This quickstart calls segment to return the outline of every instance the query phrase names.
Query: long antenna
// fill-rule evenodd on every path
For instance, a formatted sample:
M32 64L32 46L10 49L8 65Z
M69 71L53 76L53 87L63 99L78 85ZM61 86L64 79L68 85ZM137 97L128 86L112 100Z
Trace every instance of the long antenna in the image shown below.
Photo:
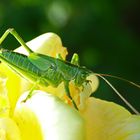
M110 77L123 81L128 83L138 88L140 88L140 85L133 82L129 80L125 79L121 77L116 76L108 74L96 73L93 74L100 76L99 75L106 77Z
M116 89L108 80L101 75L99 74L94 74L96 75L103 79L113 90L124 102L135 114L139 115L140 113L127 101Z

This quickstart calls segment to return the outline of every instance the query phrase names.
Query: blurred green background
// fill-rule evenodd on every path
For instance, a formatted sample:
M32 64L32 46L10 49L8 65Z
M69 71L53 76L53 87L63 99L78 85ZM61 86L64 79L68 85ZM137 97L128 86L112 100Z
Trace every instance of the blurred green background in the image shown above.
M26 42L41 34L47 32L56 32L62 39L64 47L65 45L68 49L69 53L68 59L70 59L73 53L75 52L79 53L81 64L98 73L105 73L120 76L133 81L140 84L140 40L140 0L120 0L114 1L108 0L104 1L100 0L86 0L88 1L80 0L56 0L4 0L0 2L0 34L2 35L4 31L10 27L14 27L18 33L20 33ZM134 87L127 83L122 82L115 79L109 78L110 82L118 89L127 100L131 102L136 109L140 111L140 89ZM112 90L109 86L108 86L100 79L100 86L94 95L94 96L111 101L116 102L125 106L125 105L120 99ZM13 37L9 36L3 45L6 48L12 49L18 47L19 45Z

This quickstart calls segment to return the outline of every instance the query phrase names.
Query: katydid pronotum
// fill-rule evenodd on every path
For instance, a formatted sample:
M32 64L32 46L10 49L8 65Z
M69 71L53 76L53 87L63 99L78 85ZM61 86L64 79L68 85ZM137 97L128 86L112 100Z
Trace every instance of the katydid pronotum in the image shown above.
M104 76L108 76L123 80L124 81L131 83L131 84L140 88L140 85L136 84L132 82L119 77L114 76L105 74L101 74L95 73L88 69L79 65L79 58L77 54L74 54L72 58L71 62L66 61L62 59L61 60L61 55L59 58L55 58L45 55L34 52L30 49L16 31L12 28L10 28L4 33L0 39L0 44L3 42L9 33L13 35L20 44L26 49L29 54L28 56L18 53L4 49L1 49L0 56L0 60L4 63L5 63L17 73L29 79L35 83L35 85L38 84L46 86L50 85L54 87L57 87L60 83L64 82L64 85L67 96L70 98L76 109L77 107L74 101L71 96L69 88L69 82L73 80L76 87L77 86L82 86L85 82L88 83L91 82L87 80L87 78L90 74L94 74L99 77L106 81L107 83L131 109L137 114L139 114L139 112L120 94ZM30 98L34 89L33 87L31 90L25 101L29 98Z

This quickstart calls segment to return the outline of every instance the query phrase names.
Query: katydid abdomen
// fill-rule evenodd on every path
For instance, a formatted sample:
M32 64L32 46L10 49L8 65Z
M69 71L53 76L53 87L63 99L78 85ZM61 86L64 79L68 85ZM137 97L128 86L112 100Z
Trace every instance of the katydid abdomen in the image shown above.
M25 56L25 55L10 51L6 50L2 50L0 54L0 59L1 57L2 61L4 61L11 67L15 67L15 69L17 68L22 70L28 73L32 74L36 74L36 76L41 76L41 74L40 70L29 61L27 56Z

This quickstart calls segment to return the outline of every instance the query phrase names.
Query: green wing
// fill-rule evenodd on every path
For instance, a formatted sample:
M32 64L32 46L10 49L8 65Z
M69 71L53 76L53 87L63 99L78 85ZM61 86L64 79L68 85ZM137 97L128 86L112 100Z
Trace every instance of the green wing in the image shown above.
M40 54L35 53L31 53L28 57L31 63L33 64L40 69L40 70L45 71L53 65L53 61L51 57Z

